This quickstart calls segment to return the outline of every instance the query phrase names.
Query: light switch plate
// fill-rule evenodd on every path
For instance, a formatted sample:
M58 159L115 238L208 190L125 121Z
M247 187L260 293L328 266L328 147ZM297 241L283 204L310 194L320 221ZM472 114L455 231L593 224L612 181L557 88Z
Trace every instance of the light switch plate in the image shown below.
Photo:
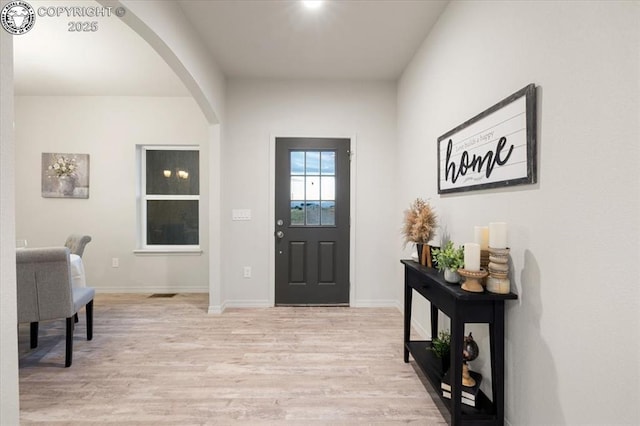
M232 220L236 221L251 220L251 210L249 209L233 209L232 212Z

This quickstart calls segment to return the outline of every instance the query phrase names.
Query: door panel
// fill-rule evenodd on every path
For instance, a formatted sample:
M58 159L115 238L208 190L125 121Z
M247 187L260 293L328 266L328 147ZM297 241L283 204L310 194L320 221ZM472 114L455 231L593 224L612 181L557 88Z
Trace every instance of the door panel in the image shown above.
M290 242L289 247L289 282L293 284L300 284L306 282L306 271L305 264L306 254L305 256L306 248L306 242Z
M350 139L300 138L276 138L275 245L275 276L276 287L275 301L277 305L344 305L349 303L349 267L350 145Z
M335 284L335 260L334 256L335 252L335 243L333 242L324 241L319 243L319 284Z

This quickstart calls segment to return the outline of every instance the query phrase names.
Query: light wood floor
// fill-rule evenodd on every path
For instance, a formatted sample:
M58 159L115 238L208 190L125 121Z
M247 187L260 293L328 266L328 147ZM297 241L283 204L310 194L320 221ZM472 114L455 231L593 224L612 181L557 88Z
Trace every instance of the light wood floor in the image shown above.
M75 332L73 366L64 369L64 321L41 324L39 347L30 351L28 323L19 327L21 424L154 424L339 425L394 424L436 425L447 424L441 414L441 401L435 403L412 363L404 364L402 357L402 316L396 309L308 308L233 309L221 315L207 315L208 296L204 294L179 294L171 298L151 298L147 295L123 295L99 294L95 299L93 341L87 341L83 311Z

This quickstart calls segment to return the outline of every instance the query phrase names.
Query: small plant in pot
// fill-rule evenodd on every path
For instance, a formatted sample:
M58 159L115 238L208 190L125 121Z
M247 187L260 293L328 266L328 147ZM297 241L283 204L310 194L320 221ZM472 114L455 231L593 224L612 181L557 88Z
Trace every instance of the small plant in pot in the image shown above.
M432 342L431 349L438 358L441 359L443 372L444 373L449 369L450 361L451 333L447 330L443 330L438 333L438 337L433 338Z
M433 260L439 272L444 270L444 276L446 282L457 283L461 280L457 270L464 266L464 249L462 246L455 248L452 241L448 241L446 245L442 248L433 250Z

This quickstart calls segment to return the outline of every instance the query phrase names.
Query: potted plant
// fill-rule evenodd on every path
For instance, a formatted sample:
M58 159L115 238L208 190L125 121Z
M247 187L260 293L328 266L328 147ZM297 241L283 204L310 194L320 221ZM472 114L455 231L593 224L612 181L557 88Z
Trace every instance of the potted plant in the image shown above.
M449 368L450 364L450 357L451 335L448 330L444 330L439 332L437 337L433 338L431 346L431 350L433 351L437 358L441 359L442 365L442 370L444 374Z
M435 213L428 202L421 198L418 198L413 201L408 209L404 213L404 224L402 232L404 237L405 247L407 243L415 243L418 251L418 257L421 263L431 267L431 259L430 250L428 243L434 235L437 225L437 217ZM426 246L427 251L423 256L423 250Z
M464 249L462 246L455 248L452 241L448 241L444 248L440 249L433 249L433 260L436 264L437 269L440 271L444 270L444 276L446 282L457 283L461 280L457 270L464 266Z

